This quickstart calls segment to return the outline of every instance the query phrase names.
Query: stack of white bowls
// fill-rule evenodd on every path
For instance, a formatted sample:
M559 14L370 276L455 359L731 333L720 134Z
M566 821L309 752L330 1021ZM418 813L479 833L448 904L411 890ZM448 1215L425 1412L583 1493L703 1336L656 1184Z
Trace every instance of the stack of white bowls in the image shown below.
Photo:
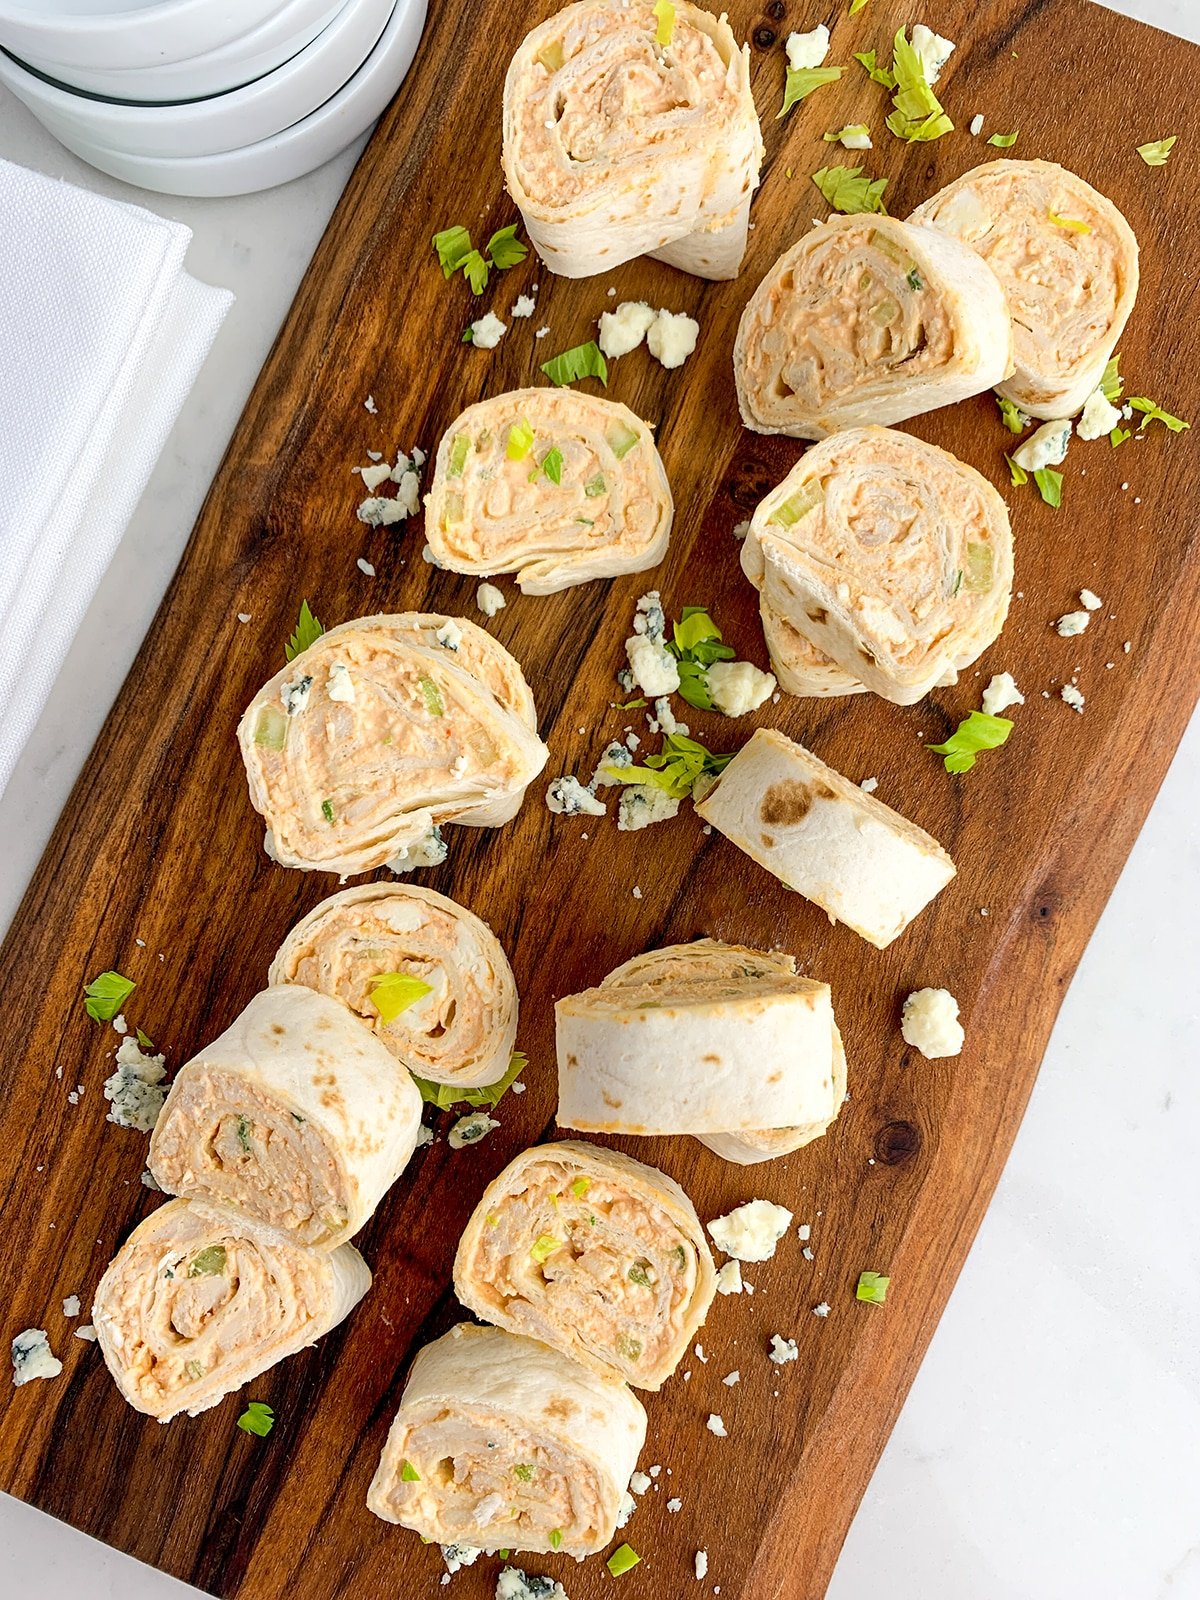
M7 86L63 145L105 173L158 192L196 196L232 195L272 187L314 169L351 144L382 112L400 85L415 55L425 16L426 0L24 0L0 0L0 82Z

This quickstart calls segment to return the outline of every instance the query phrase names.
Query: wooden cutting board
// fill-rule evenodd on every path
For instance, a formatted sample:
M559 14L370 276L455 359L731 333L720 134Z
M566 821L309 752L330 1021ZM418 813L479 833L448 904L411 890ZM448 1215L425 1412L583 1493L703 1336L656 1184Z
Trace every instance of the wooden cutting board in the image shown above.
M753 592L740 574L732 530L802 448L740 430L729 359L738 312L778 252L826 210L807 174L830 160L863 160L898 216L991 152L964 129L982 111L988 132L1021 129L1015 155L1060 159L1113 196L1142 241L1143 286L1122 350L1131 388L1188 417L1200 415L1200 300L1190 239L1198 163L1187 125L1200 51L1080 0L942 0L933 22L959 45L939 89L959 131L929 146L904 147L881 129L885 102L850 53L887 44L910 8L874 0L854 19L826 8L844 77L778 123L786 32L816 22L813 6L733 4L735 31L749 37L768 153L741 279L713 286L645 261L585 283L556 280L531 257L473 302L462 280L444 283L428 245L435 229L464 221L478 239L515 217L499 173L500 92L505 65L522 32L551 10L465 1L435 8L419 64L358 165L243 417L159 615L62 817L0 955L6 1022L0 1101L0 1270L6 1333L43 1325L66 1366L59 1380L0 1390L0 1487L212 1593L249 1600L437 1594L439 1552L370 1516L363 1501L413 1351L458 1318L448 1279L455 1242L484 1185L518 1149L552 1134L555 1104L552 1003L647 946L704 935L787 949L832 986L849 1057L852 1097L828 1138L774 1165L738 1170L686 1138L624 1144L684 1180L705 1220L755 1195L781 1201L813 1229L810 1264L793 1230L771 1263L746 1270L756 1295L717 1299L698 1356L649 1405L648 1464L665 1466L625 1533L644 1561L620 1586L629 1598L716 1591L726 1600L817 1597L995 1186L1066 986L1169 762L1200 685L1197 433L1072 447L1060 511L1008 486L1001 451L1012 444L987 396L911 424L1004 484L1016 525L1018 594L1003 637L959 684L908 710L873 699L769 704L753 719L687 718L712 749L736 748L757 722L778 725L933 832L959 862L959 878L888 952L879 953L778 884L691 815L630 836L614 820L553 818L536 783L517 821L498 833L451 829L449 862L420 878L487 917L511 955L520 986L526 1094L506 1098L488 1142L455 1154L440 1137L396 1184L360 1241L376 1275L372 1292L343 1328L202 1417L163 1428L124 1406L94 1347L73 1339L59 1300L91 1293L111 1253L158 1199L140 1185L146 1141L105 1121L101 1088L117 1038L84 1016L80 985L107 967L138 980L126 1011L180 1064L251 998L287 928L336 885L267 862L233 738L240 709L278 665L302 596L325 622L420 607L474 616L475 583L424 564L421 526L370 531L354 519L366 450L427 449L465 403L539 379L538 362L589 337L610 289L699 317L701 342L684 368L668 374L641 350L614 364L608 392L656 422L678 509L669 557L655 576L668 608L707 603L739 651L765 663ZM590 773L604 744L634 718L608 709L642 576L535 600L516 595L490 626L527 669L556 772ZM1012 670L1027 697L1007 748L953 779L923 745L946 736L995 670ZM968 1042L958 1060L928 1062L904 1046L897 1020L905 993L945 983L961 1000ZM537 312L488 353L459 343L465 322L538 283ZM612 1593L604 1563L534 1558L579 1600ZM1063 641L1049 626L1088 585L1106 601L1085 636ZM866 118L878 148L853 157L820 142L822 131ZM247 1396L271 1402L279 1420L265 1441L234 1427ZM488 1559L452 1579L459 1600L492 1596L498 1562ZM853 1287L865 1267L891 1274L886 1307L857 1304ZM1169 166L1148 170L1134 145L1180 131ZM797 1338L800 1361L780 1369L765 1358L773 1332ZM1088 703L1079 717L1056 694L1076 669ZM693 1555L708 1550L709 1583L693 1591ZM725 1417L727 1439L704 1429L711 1411Z

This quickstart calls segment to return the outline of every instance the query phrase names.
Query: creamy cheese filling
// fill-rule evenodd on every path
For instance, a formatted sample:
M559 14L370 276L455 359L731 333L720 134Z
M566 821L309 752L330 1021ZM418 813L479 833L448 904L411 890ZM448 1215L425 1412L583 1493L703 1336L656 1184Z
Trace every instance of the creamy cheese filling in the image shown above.
M154 1174L163 1189L240 1207L308 1245L320 1245L345 1228L350 1212L344 1172L318 1127L234 1072L209 1070L182 1075L173 1092L170 1114L158 1124Z
M790 267L773 280L745 332L745 386L752 395L755 414L764 423L786 422L797 414L816 416L832 402L885 380L936 373L950 364L955 354L955 326L915 258L866 221L857 226L814 230L807 248Z
M418 1477L409 1481L397 1475L387 1487L386 1503L400 1520L443 1543L459 1541L489 1548L546 1548L555 1532L567 1549L603 1539L603 1489L589 1460L568 1451L553 1437L522 1428L513 1417L476 1406L469 1415L449 1405L430 1404L407 1428L398 1446L401 1458Z
M469 1266L473 1284L535 1336L538 1323L549 1323L635 1383L675 1351L697 1289L696 1246L663 1209L613 1181L585 1172L571 1162L550 1161L525 1168L521 1175L522 1188L497 1200L485 1223L479 1247Z

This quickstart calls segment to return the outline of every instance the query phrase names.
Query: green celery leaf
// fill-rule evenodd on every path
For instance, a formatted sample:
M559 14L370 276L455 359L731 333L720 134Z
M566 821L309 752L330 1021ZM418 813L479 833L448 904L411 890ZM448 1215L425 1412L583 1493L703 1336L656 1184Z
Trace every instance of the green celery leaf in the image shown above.
M1047 467L1036 470L1033 475L1037 487L1043 501L1055 509L1061 506L1063 474L1053 468Z
M136 986L135 982L114 971L107 971L100 974L85 986L85 1009L88 1016L97 1021L105 1022L113 1020L119 1013L124 1002Z
M1178 136L1172 136L1144 144L1137 147L1137 152L1147 166L1157 167L1165 165Z
M462 266L465 259L472 249L468 230L460 225L454 225L435 234L432 242L442 268L444 277L448 279Z
M310 610L308 600L304 599L301 604L297 626L291 637L285 646L285 660L289 663L316 641L325 632L325 628Z
M237 1428L264 1438L271 1432L275 1420L272 1407L264 1402L251 1401L237 1421Z
M786 75L785 96L776 120L783 119L794 105L802 101L818 88L839 79L844 69L840 66L830 67L811 67L795 68L788 66Z
M844 214L887 213L882 197L889 180L885 178L872 180L862 175L863 169L857 167L835 166L823 168L812 174L812 180L830 206Z
M557 387L588 378L597 378L606 388L608 375L607 363L596 342L592 340L561 353L542 364L540 369Z
M518 224L514 223L492 234L487 245L485 254L490 265L502 270L506 270L516 265L528 256L528 246L515 237Z
M1000 747L1006 741L1014 725L1011 720L978 711L971 711L949 738L942 744L925 746L931 751L943 756L947 772L965 772L972 768L978 751Z

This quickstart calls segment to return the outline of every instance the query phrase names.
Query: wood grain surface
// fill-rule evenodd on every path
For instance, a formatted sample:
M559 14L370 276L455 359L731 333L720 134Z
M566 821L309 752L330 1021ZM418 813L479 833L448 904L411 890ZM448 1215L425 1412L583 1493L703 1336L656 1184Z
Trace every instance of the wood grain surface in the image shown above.
M934 145L905 147L882 131L884 96L850 60L915 18L894 0L825 8L845 76L778 123L786 32L817 21L812 6L732 4L734 29L749 39L767 154L748 258L737 282L709 285L647 261L583 283L554 280L532 257L473 302L463 281L444 282L428 246L434 230L460 220L481 236L515 218L499 172L500 91L505 65L522 32L552 9L464 0L434 7L420 62L359 163L251 399L160 612L44 856L0 956L6 1022L0 1102L0 1276L8 1334L43 1325L66 1368L56 1381L0 1390L0 1487L214 1594L257 1600L438 1594L439 1552L370 1516L363 1500L414 1349L458 1319L449 1275L456 1239L485 1184L514 1153L554 1129L553 1003L647 946L704 935L787 949L832 986L848 1053L852 1097L828 1138L773 1165L739 1170L687 1139L624 1142L685 1182L705 1220L756 1194L785 1203L813 1229L809 1264L793 1231L770 1264L746 1269L756 1295L717 1299L697 1358L649 1403L648 1463L665 1465L626 1532L644 1562L619 1583L628 1600L721 1590L722 1600L818 1597L1008 1154L1063 992L1163 775L1200 685L1196 433L1072 447L1061 511L1006 485L1003 432L990 396L910 424L1004 484L1016 530L1018 599L981 672L907 710L873 699L769 704L752 719L687 718L711 748L734 749L757 723L778 725L934 833L958 861L959 878L888 952L878 952L783 888L692 815L628 836L609 819L552 817L536 784L517 820L501 831L448 830L450 860L420 878L485 916L510 952L519 983L528 1093L507 1098L486 1144L454 1153L442 1138L413 1161L359 1241L376 1274L373 1291L337 1332L200 1418L161 1427L124 1405L95 1348L72 1338L60 1298L90 1294L114 1249L159 1199L140 1185L146 1141L105 1121L101 1088L117 1038L84 1016L80 985L107 967L138 980L126 1010L180 1065L262 986L276 944L335 883L269 863L233 738L239 711L276 667L303 595L325 622L416 607L474 616L475 583L424 564L421 526L370 531L354 519L367 450L428 449L464 404L534 380L539 361L590 336L609 289L699 316L701 341L685 368L668 374L641 350L614 364L608 392L655 422L678 508L670 554L656 575L668 609L705 602L740 652L766 664L754 603L731 531L802 449L739 428L729 356L739 311L777 253L826 210L807 174L830 160L863 160L898 216L990 153L964 129L982 111L989 132L1021 129L1015 155L1062 160L1111 195L1142 241L1142 289L1122 350L1131 390L1200 416L1199 296L1190 237L1198 168L1186 135L1165 169L1146 169L1133 146L1184 128L1200 67L1196 49L1078 0L939 0L936 27L959 44L938 90L959 129ZM555 772L590 773L602 746L632 718L608 709L641 576L535 600L516 595L490 626L527 669ZM1027 697L1008 747L955 779L922 746L947 735L994 671L1012 670ZM968 1042L958 1060L927 1062L904 1046L897 1023L905 993L945 983L961 1000ZM538 283L537 312L488 353L459 344L465 322ZM531 1558L581 1600L612 1592L604 1563ZM1106 601L1085 636L1063 641L1049 626L1087 584ZM865 118L876 130L876 150L832 155L820 133ZM265 1441L234 1428L247 1396L271 1402L279 1420ZM492 1596L498 1563L489 1558L452 1579L459 1600ZM853 1285L865 1267L892 1275L886 1307L857 1304ZM773 1332L797 1338L800 1361L780 1369L765 1359ZM1079 717L1056 694L1075 669L1088 703ZM694 1588L693 1553L708 1549L709 1581ZM709 1411L724 1415L728 1439L705 1431Z

